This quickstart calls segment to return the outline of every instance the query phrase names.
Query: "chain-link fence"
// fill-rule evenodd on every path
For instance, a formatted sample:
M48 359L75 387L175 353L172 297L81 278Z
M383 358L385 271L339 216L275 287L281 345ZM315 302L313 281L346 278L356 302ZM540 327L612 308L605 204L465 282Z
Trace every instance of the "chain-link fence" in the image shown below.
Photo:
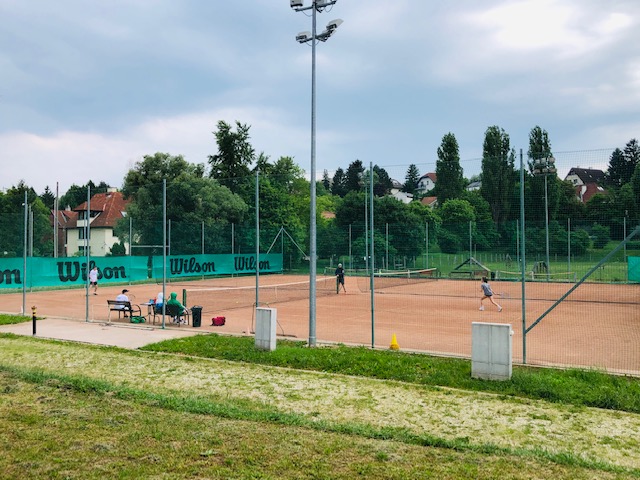
M640 208L632 186L607 186L605 179L584 183L582 172L606 168L609 151L555 153L554 171L536 175L529 159L523 158L524 172L520 172L518 154L500 182L489 181L489 171L480 172L454 194L446 194L446 175L436 176L437 162L409 165L376 165L372 175L363 167L357 182L336 188L330 175L318 183L317 238L317 269L319 282L317 314L318 340L386 347L392 334L397 334L402 347L441 354L470 356L471 320L510 323L515 332L514 353L516 360L532 364L592 367L624 372L640 373L640 317L639 308ZM211 184L201 179L190 182L176 177L172 182L126 185L122 193L99 191L70 211L57 211L44 220L34 210L0 214L0 287L12 292L26 276L22 265L27 262L26 278L47 277L35 260L43 257L77 259L83 272L91 262L115 270L115 259L128 259L130 269L141 269L139 281L160 282L164 274L156 262L166 254L169 278L187 255L204 264L222 256L242 257L243 267L239 273L236 264L220 271L196 271L193 279L233 274L255 275L255 256L278 255L265 273L289 274L296 278L264 279L263 283L299 285L309 271L309 183L303 179L263 174ZM291 313L287 319L288 302L279 297L280 323L304 336L305 314ZM413 166L435 189L407 188L405 177ZM485 301L481 310L480 278L487 277L502 311ZM347 296L335 294L333 280L338 263L345 267ZM124 214L111 214L106 199L119 194ZM460 162L463 169L482 161Z

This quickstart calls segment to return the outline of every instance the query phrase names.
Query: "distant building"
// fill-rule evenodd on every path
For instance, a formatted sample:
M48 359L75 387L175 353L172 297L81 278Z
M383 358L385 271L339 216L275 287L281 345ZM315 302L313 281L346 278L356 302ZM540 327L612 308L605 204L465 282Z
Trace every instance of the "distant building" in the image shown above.
M471 182L466 188L467 191L473 191L480 190L482 185L482 182L480 181L473 181L475 182Z
M605 177L605 173L601 170L595 169L571 168L567 175L566 174L565 181L571 182L574 186L579 185L586 185L591 183L600 184L604 181Z
M420 202L424 205L429 207L433 209L434 208L438 205L437 198L436 196L431 196L427 197L423 197Z
M391 195L394 199L395 198L405 204L407 204L413 201L413 195L410 194L405 192L399 191L394 192L396 193L391 193L390 197Z
M119 238L114 235L114 228L118 220L126 216L126 207L129 202L124 200L123 194L115 189L110 189L105 193L96 194L90 199L89 212L87 212L87 201L74 208L72 212L64 210L64 215L68 215L69 219L64 231L65 235L66 256L73 256L77 251L86 254L86 236L87 214L89 214L90 236L89 246L91 255L104 256L109 253L112 246L120 242ZM124 246L128 254L129 245Z
M403 184L397 180L395 179L391 179L392 186L391 189L390 193L393 194L402 190L403 186Z
M594 169L577 168L571 168L564 180L572 183L576 192L576 196L582 203L586 203L592 196L599 193L604 194L608 193L601 185L605 178L605 174L602 170Z
M68 210L57 210L57 227L55 230L57 233L57 257L64 257L68 255L67 244L67 232L76 228L78 212L66 209ZM53 226L55 223L55 211L51 210L51 220Z
M416 188L417 192L423 194L433 189L437 182L437 176L435 172L431 172L425 174L418 180Z

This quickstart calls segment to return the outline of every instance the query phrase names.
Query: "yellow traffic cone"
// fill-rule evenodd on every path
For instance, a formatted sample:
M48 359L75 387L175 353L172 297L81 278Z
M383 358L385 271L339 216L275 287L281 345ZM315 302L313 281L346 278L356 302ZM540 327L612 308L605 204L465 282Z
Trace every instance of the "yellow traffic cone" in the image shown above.
M396 334L394 334L393 333L391 342L390 347L391 350L399 350L400 348L399 344L397 342Z

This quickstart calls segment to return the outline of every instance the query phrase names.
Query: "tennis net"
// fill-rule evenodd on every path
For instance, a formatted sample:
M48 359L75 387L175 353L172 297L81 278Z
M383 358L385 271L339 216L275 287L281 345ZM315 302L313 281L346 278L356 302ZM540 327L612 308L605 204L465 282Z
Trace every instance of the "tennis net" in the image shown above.
M531 271L525 272L525 281L541 281L562 282L577 283L577 276L576 272L566 272L548 273L542 272L538 273ZM500 270L495 271L495 280L508 281L520 281L522 278L522 272L512 272Z
M255 306L256 300L256 285L252 286L230 287L190 288L183 289L183 297L186 305L190 307L195 305L202 306L204 312L210 313ZM258 286L258 299L261 306L268 306L273 304L308 299L310 286L309 281L296 282ZM316 283L316 296L335 294L335 278L317 278Z
M430 268L430 269L384 272L378 272L374 273L374 290L378 290L421 283L436 279L438 272L438 268ZM358 277L358 285L361 292L370 292L370 276Z

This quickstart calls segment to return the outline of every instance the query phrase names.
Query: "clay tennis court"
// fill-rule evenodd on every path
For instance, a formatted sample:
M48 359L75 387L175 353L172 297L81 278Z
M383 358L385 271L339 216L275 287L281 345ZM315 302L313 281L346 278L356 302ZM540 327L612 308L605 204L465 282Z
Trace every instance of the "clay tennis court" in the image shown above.
M372 298L366 287L370 279L346 277L346 293L335 294L334 277L318 277L316 336L318 343L333 342L388 348L394 333L401 349L462 357L471 357L471 322L507 323L513 325L513 362L522 363L522 317L521 284L517 282L492 282L495 298L505 309L501 312L485 301L485 311L479 311L480 288L477 280L431 279L378 289L373 300L375 316L371 312ZM640 285L585 284L579 287L527 334L526 364L588 367L640 376ZM201 305L203 309L201 332L243 334L253 330L256 277L234 277L168 284L167 294L175 290L181 300L183 288L187 288L187 306ZM278 336L307 341L309 334L309 313L308 288L302 284L292 296L285 295L287 288L268 287L308 281L308 275L264 275L259 277L261 306L277 308ZM86 297L84 289L33 292L27 294L27 313L36 304L38 316L67 318L85 321L87 312L90 322L106 322L109 314L106 300L115 298L124 286L100 286L98 295ZM526 323L528 327L574 284L534 282L526 284ZM162 290L162 284L126 285L133 303L144 304ZM0 295L0 312L19 313L22 307L22 293ZM226 316L226 326L210 327L212 316ZM125 323L125 319L118 320L116 314L111 321ZM213 289L195 293L193 289ZM166 320L165 327L176 329ZM147 307L142 305L143 314L147 315ZM162 328L158 317L155 325Z

